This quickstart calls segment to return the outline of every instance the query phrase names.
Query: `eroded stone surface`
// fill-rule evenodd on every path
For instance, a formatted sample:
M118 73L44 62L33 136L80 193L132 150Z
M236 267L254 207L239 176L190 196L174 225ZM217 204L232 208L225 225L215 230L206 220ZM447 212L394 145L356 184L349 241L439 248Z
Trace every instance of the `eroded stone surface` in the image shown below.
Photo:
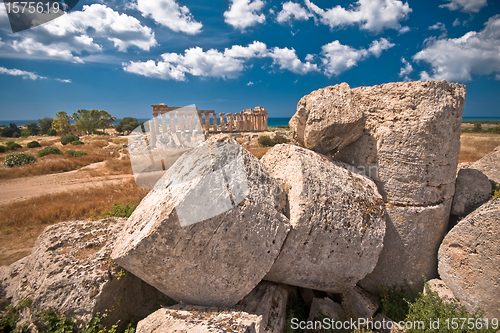
M403 285L407 282L418 291L422 290L424 281L423 276L428 280L437 277L437 252L447 229L451 204L451 199L438 205L426 207L386 207L386 232L384 240L384 245L377 264L374 270L358 283L363 288L372 292L378 292L378 286L386 286Z
M441 280L439 279L433 279L427 282L428 286L428 287L431 292L435 292L443 301L443 302L450 303L458 303L458 301L455 297L452 290ZM427 288L424 288L423 293L425 295L427 295Z
M458 171L455 188L455 192L452 205L451 214L462 216L466 215L485 202L489 199L491 195L492 187L488 177L478 170L466 168Z
M453 293L468 310L475 311L478 307L484 310L487 318L500 318L500 273L499 269L500 265L500 199L495 199L485 204L459 222L445 237L439 249L439 274L444 283L451 289Z
M174 299L190 304L213 306L230 306L236 304L255 287L269 270L279 253L290 227L286 212L286 198L281 185L269 175L260 162L244 149L225 149L222 142L211 143L209 152L202 146L183 155L167 172L164 177L142 201L129 219L115 246L112 256L119 264ZM214 216L206 220L182 227L179 217L181 211L188 220L190 212L197 218L201 216ZM227 170L223 168L235 162L237 167ZM217 157L211 160L206 156Z
M353 143L338 152L335 158L364 170L368 176L375 180L384 199L388 202L398 205L426 206L435 205L452 198L453 194L460 147L461 120L465 98L465 86L444 81L400 82L351 89L351 100L365 114L366 122L363 136Z
M364 115L359 109L354 102L350 88L346 82L338 85L328 87L314 91L300 100L297 106L297 112L292 118L289 123L291 132L294 138L302 146L316 151L322 153L335 152L343 148L358 139L362 134L365 121Z
M495 182L500 184L500 145L492 152L472 164L471 168L479 170L485 174L489 179Z
M385 231L384 208L381 198L373 181L350 171L332 162L322 155L298 146L284 144L273 147L261 160L271 173L283 186L287 192L290 208L290 221L292 228L275 263L264 279L324 291L337 292L352 288L361 279L375 267L381 250Z
M117 323L124 324L131 320L147 315L157 305L159 300L167 297L117 265L111 260L110 255L113 243L126 220L117 218L113 218L94 222L80 221L60 223L47 227L37 240L31 255L1 270L0 280L7 297L14 303L27 296L32 302L30 312L24 312L25 317L50 308L82 321L88 321L98 313L108 313L104 322L110 326Z

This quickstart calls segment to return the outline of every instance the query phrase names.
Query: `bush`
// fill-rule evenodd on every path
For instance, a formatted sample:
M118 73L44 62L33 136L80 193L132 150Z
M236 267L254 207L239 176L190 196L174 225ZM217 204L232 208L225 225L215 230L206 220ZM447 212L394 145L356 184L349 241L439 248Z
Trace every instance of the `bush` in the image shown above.
M29 131L25 130L22 130L20 134L21 136L21 137L25 138L29 136L30 135Z
M19 148L22 148L22 146L12 141L11 141L6 144L7 151L8 150L15 150Z
M41 147L40 143L37 141L32 141L28 143L27 146L29 148L36 148Z
M258 137L258 142L260 146L265 147L270 147L274 145L273 142L273 141L269 136L265 135Z
M24 152L21 152L17 153L12 153L6 156L5 160L4 161L4 165L9 168L11 168L15 166L20 166L25 164L29 164L33 163L37 161L36 157L31 154L32 153Z
M490 129L491 134L492 133L496 134L500 134L500 126L497 126Z
M12 136L13 138L17 138L21 137L21 134L18 132L14 133Z
M114 204L114 207L112 212L108 212L103 214L103 218L110 217L122 217L127 218L131 216L131 215L138 205L138 203L131 201L130 200L127 204L123 203L118 204Z
M7 151L8 150L7 147L0 145L0 153L3 153Z
M59 148L51 146L50 146L43 149L38 152L38 156L41 157L52 154L63 155L63 154Z
M82 151L78 151L68 150L63 154L68 155L72 155L74 157L79 157L87 155L87 153Z
M45 133L49 136L55 136L57 135L57 131L56 130L51 128L52 129L47 130L47 133Z
M288 139L282 135L277 134L272 140L269 136L265 135L259 137L258 140L259 145L263 147L271 147L276 145L277 144L282 144L288 142Z
M71 144L74 145L83 145L84 143L78 140L76 141L72 141Z
M60 142L64 145L69 144L67 143L72 143L74 141L79 141L79 137L75 135L71 134L66 135L62 136Z

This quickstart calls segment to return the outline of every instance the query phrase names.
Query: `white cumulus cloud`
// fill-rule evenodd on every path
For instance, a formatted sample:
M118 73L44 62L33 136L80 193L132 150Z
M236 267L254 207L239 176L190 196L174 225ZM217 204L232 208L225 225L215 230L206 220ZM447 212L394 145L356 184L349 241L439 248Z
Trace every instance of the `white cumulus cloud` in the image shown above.
M122 52L127 52L129 48L136 47L142 50L149 51L151 47L157 45L154 34L150 28L142 25L136 18L125 14L121 14L102 4L94 4L89 6L84 6L82 10L71 12L45 24L15 35L12 39L0 46L2 50L27 55L33 58L47 58L82 63L81 55L84 51L90 54L101 53L104 49L103 42L107 41L112 43L115 48Z
M253 26L257 24L265 22L265 15L261 12L265 4L263 0L230 0L231 4L229 10L224 13L225 22L237 29L244 30L249 27Z
M17 69L8 69L4 67L0 67L0 74L2 74L14 76L21 76L25 79L37 80L38 79L46 79L46 77L40 76L37 74L33 72L26 71Z
M328 76L337 75L357 65L358 62L364 60L372 55L379 57L383 50L387 50L395 45L384 38L380 38L379 40L373 41L368 49L362 48L356 49L350 46L342 44L337 40L323 46L321 53L324 73Z
M403 57L401 59L402 64L403 62L404 67L401 68L399 74L400 77L404 77L405 82L406 81L410 81L409 74L411 74L413 71L414 70L412 65Z
M288 22L292 20L307 20L313 16L307 9L303 7L300 4L289 1L283 4L282 9L278 14L276 20L280 23Z
M472 74L483 75L488 75L494 73L500 73L500 14L490 18L486 23L484 29L479 32L471 31L459 38L449 38L441 39L431 38L427 40L426 45L423 50L413 56L413 60L427 62L432 66L431 74L426 71L421 72L421 80L432 79L464 82L472 79Z
M487 0L445 0L449 2L449 3L438 6L442 8L447 8L454 11L455 10L460 10L464 12L478 12L485 6L487 6Z
M201 77L212 77L226 79L233 79L238 77L248 67L247 63L252 59L261 58L269 58L273 60L273 65L277 66L281 70L287 70L297 74L305 74L315 71L319 71L316 64L313 64L309 61L303 62L299 60L294 49L273 47L275 48L270 49L262 42L255 41L247 46L235 45L230 48L226 48L223 52L213 49L205 51L201 47L196 47L185 50L184 54L172 53L166 53L161 56L162 59L156 62L152 60L144 62L135 62L123 63L123 67L125 71L149 77L170 80L182 81L186 80L186 74Z
M137 9L141 12L144 17L151 17L158 23L167 27L176 32L182 32L193 35L201 32L202 24L194 19L188 8L185 6L181 6L174 0L138 0L137 5Z
M318 16L320 22L333 28L356 24L360 25L361 29L367 30L378 33L386 29L394 29L399 30L402 28L400 22L406 19L412 10L406 1L406 4L399 0L358 0L354 5L347 9L338 5L332 8L325 10L320 8L309 0L305 0L307 8Z

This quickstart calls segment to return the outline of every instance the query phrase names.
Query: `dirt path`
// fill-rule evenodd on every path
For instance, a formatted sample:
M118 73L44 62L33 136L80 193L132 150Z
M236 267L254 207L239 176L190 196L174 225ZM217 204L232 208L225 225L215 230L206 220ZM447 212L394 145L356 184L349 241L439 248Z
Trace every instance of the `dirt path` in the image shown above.
M62 173L19 178L4 181L0 181L0 205L3 205L18 201L22 201L34 197L46 194L52 194L72 190L87 188L91 186L99 186L119 183L125 179L130 179L133 175L91 176L90 172L84 172L89 169L96 170L104 166L104 162L98 162L81 169Z

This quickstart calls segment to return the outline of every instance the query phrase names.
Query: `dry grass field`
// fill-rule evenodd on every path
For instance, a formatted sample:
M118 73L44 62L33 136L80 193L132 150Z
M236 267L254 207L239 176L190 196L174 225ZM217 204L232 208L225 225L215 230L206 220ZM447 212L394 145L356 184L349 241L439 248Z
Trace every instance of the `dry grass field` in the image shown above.
M474 162L480 159L500 145L500 135L491 133L462 133L461 138L461 148L459 156L459 163L466 162Z

